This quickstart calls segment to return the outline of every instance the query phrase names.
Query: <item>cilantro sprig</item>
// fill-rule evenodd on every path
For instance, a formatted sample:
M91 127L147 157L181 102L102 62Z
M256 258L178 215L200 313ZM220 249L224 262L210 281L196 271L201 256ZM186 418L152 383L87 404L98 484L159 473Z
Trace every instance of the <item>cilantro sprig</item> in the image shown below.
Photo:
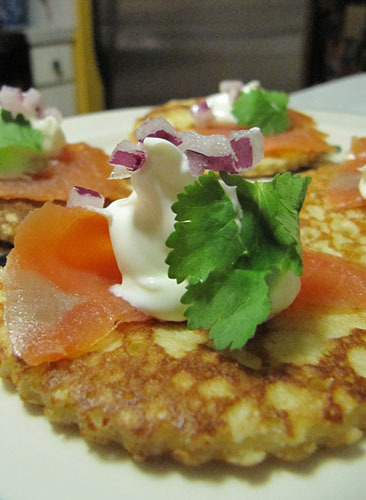
M2 109L0 111L0 178L11 178L33 173L38 172L44 165L44 155L42 151L43 135L39 130L32 128L31 123L25 119L23 115L19 114L14 118L9 111Z
M264 135L270 135L282 132L290 128L291 124L287 113L288 95L282 92L267 91L259 89L253 89L248 92L242 92L239 97L234 102L232 112L236 119L239 125L246 125L250 127L259 127Z
M296 275L301 275L302 265L299 225L299 214L310 179L288 173L277 175L272 181L252 183L237 175L221 174L221 180L211 172L202 176L193 184L187 186L184 192L178 195L178 201L171 207L176 215L175 231L168 237L166 244L171 250L167 258L169 276L180 282L187 280L186 290L181 302L188 305L185 314L188 320L188 327L192 329L201 328L208 330L216 348L223 349L229 347L233 349L241 348L254 334L257 326L267 318L271 310L270 285L277 277L290 270ZM235 186L240 208L236 208L226 191Z

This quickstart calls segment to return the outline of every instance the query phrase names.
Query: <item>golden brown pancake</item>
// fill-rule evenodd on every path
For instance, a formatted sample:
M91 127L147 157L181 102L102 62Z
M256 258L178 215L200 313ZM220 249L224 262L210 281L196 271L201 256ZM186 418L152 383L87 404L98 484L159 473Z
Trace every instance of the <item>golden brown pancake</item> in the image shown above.
M260 327L256 335L242 350L233 353L214 351L205 331L188 331L186 325L152 321L144 323L122 324L90 352L78 358L43 364L37 367L30 367L13 355L5 326L0 329L0 375L12 379L20 395L25 401L43 406L46 416L53 422L78 425L81 433L87 440L99 443L115 442L121 444L138 460L164 455L189 465L197 465L214 459L242 465L254 465L271 455L286 460L300 460L313 453L317 448L338 446L356 442L366 429L366 311L329 309L295 310L290 308ZM347 259L362 262L364 257L355 248L366 235L364 213L361 209L333 212L322 195L324 183L333 169L326 167L312 173L313 179L302 213L302 232L306 248L336 252Z

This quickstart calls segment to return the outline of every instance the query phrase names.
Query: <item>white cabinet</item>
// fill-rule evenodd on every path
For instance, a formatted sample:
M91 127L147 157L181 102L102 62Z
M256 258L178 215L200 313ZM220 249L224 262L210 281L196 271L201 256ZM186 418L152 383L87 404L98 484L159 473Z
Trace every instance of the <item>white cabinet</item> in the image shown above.
M29 23L26 30L26 34L30 48L30 61L33 86L41 91L46 104L58 107L64 116L74 115L77 111L75 77L73 54L75 20L74 13L73 0L51 0L44 2L37 0L29 0Z
M76 98L76 94L72 48L72 43L58 43L44 46L32 46L30 52L31 69L33 85L42 92L45 103L59 108L64 117L73 115L77 113Z
M30 54L33 77L33 82L36 87L41 87L66 83L74 81L74 71L72 53L72 45L69 43L63 43L47 46L41 46L32 48Z

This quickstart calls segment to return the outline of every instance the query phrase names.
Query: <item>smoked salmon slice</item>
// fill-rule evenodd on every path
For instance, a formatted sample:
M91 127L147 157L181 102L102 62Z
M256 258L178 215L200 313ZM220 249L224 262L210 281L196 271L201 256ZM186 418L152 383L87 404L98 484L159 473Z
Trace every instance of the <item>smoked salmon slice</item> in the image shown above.
M80 207L68 208L46 202L44 206L30 213L19 227L15 240L15 246L9 255L4 277L4 294L6 299L5 319L14 351L30 366L65 358L76 357L88 350L111 331L117 323L129 321L145 321L148 317L120 298L115 297L109 290L110 285L121 282L121 276L115 260L109 236L108 222L103 216Z
M323 253L303 250L303 272L301 278L301 288L300 292L291 306L291 308L297 308L319 307L337 309L366 309L366 266L345 260L339 257Z
M14 179L2 179L0 185L0 199L13 199L17 198L28 199L35 201L67 201L70 189L74 186L81 186L99 192L107 199L114 200L129 194L129 190L122 181L107 179L111 172L111 167L108 162L108 156L101 149L95 148L83 143L65 145L59 156L48 161L47 167L38 175Z
M284 132L277 134L264 136L264 150L265 156L278 157L285 155L287 156L312 153L316 154L330 152L334 151L334 148L327 143L325 139L327 135L315 129L315 123L313 119L308 116L293 110L288 110L288 114L291 124L291 128ZM236 125L232 126L227 126L202 128L195 130L199 133L208 135L211 134L222 134L228 136L232 130L242 129L246 127Z

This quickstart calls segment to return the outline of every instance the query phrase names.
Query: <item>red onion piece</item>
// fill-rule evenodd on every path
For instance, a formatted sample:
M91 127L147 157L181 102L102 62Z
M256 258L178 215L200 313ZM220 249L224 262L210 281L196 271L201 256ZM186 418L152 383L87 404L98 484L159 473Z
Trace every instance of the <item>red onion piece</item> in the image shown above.
M42 97L40 92L34 88L30 88L28 91L23 93L23 114L28 117L39 117L42 107Z
M15 88L9 86L3 85L0 90L0 106L4 109L11 112L15 118L19 113L22 113L23 105L23 97L21 89Z
M229 139L226 136L217 134L209 135L202 135L195 132L181 132L180 135L182 142L180 148L184 151L189 150L209 156L224 156L231 155L232 151Z
M213 119L213 115L211 110L208 105L206 100L202 100L194 104L191 108L191 113L194 119L196 127L204 127L211 123Z
M114 168L110 176L111 179L124 179L130 176L132 172L136 171L143 165L146 160L146 154L141 145L138 147L132 141L122 140L116 147L112 153L109 162Z
M234 163L232 154L224 156L207 156L197 152L189 150L185 152L189 162L190 169L193 175L198 176L202 175L204 172L204 170L210 170L218 172L236 173L235 165Z
M180 145L182 141L176 131L170 123L162 117L147 119L136 131L136 137L140 143L147 137L154 137L163 139L167 140L172 143L176 146Z
M195 132L178 132L164 119L160 117L151 119L141 125L138 135L140 142L138 146L130 141L125 140L118 144L113 152L109 162L114 168L110 178L115 179L122 179L129 176L143 165L146 159L143 142L146 137L157 137L157 133L163 138L175 144L187 157L192 174L199 177L206 169L218 172L238 173L253 166L263 158L263 136L259 128L255 128L248 130L233 131L228 139L225 135L214 134L210 136L199 134ZM170 138L166 139L165 134L160 134L163 129Z
M234 153L234 158L236 169L238 172L252 167L260 162L263 157L263 135L258 127L254 127L248 130L232 131L229 137L230 143Z
M230 100L234 101L238 98L244 85L242 81L240 80L224 80L219 83L219 92L221 93L225 93L229 94Z
M69 196L67 203L67 207L76 207L74 206L86 207L103 208L104 204L104 197L99 193L93 190L79 186L75 186L70 189Z
M12 113L12 114L15 119L18 114L21 114L28 120L32 118L37 118L41 119L51 115L59 122L61 122L62 118L61 112L54 107L44 106L42 103L42 94L37 90L31 87L28 91L23 92L18 88L3 85L0 90L0 106L4 109Z

